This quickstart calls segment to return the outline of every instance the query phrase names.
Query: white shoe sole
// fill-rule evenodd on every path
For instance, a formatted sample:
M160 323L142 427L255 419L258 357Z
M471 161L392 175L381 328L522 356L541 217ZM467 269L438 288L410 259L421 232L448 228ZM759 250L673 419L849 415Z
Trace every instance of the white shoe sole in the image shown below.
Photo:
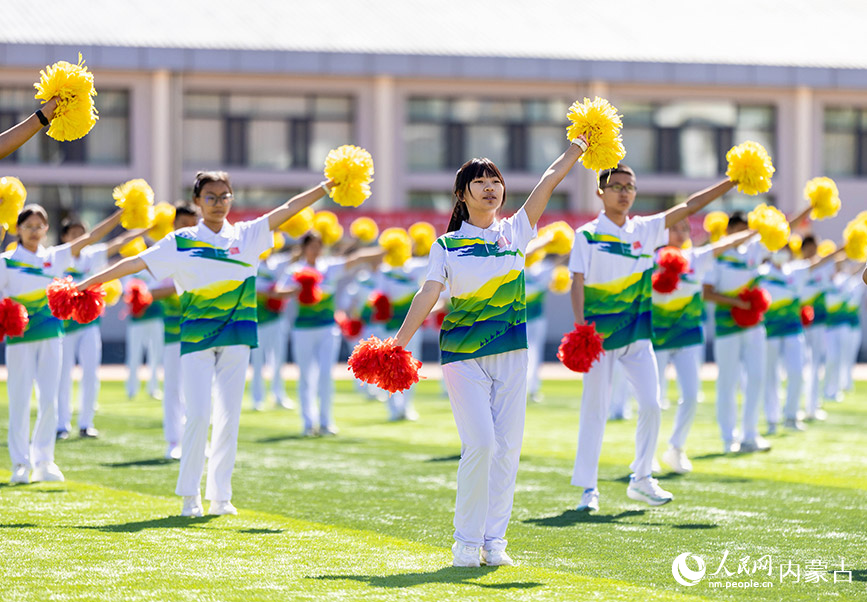
M627 496L631 499L646 503L652 506L660 506L670 502L674 499L672 498L651 498L639 491L628 487L627 492Z
M190 510L182 510L181 517L197 518L203 516L203 508L195 508Z

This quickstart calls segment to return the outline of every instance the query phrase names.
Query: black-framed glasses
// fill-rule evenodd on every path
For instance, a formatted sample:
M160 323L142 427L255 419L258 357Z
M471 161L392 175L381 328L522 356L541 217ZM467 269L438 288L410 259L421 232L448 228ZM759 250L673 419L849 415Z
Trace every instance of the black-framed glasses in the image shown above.
M617 183L613 184L607 185L602 186L602 189L610 189L617 193L624 191L631 193L637 192L637 187L632 184L624 184Z
M207 194L202 197L204 204L208 206L223 205L230 203L234 200L234 195L230 193L226 193L219 196L211 194Z

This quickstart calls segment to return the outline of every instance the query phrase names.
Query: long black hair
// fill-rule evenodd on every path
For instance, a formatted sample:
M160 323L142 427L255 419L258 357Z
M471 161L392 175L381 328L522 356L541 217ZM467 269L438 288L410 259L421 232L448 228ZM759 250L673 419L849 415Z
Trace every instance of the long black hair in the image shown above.
M455 201L447 232L453 232L460 229L463 222L469 220L469 213L464 196L471 182L478 177L497 177L503 184L504 188L501 208L505 205L506 199L505 181L500 171L492 161L486 158L473 158L462 165L456 174L453 192Z

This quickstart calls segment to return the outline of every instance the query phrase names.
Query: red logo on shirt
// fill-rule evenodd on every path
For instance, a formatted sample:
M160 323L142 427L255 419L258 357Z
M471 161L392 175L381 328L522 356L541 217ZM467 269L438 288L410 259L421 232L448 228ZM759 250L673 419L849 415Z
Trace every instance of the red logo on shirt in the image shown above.
M232 247L229 249L229 253L233 255L241 253L238 247Z
M640 249L642 246L640 242L641 241L635 241L632 246L634 250L635 249Z
M44 262L43 267L46 268L50 268L52 265L52 263L50 262Z
M502 233L497 242L499 250L503 251L509 247L510 243L509 239L504 235Z

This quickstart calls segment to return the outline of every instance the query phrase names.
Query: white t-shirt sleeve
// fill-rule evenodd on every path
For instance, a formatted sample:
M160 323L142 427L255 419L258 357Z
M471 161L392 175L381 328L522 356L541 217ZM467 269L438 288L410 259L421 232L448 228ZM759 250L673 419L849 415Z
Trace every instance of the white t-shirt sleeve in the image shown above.
M254 220L238 224L241 232L244 248L249 250L251 255L255 255L257 258L264 252L271 249L274 245L274 241L267 216L262 216Z
M54 271L61 272L73 266L74 260L71 249L71 243L60 244L49 248L49 261L52 265Z
M715 259L713 249L709 246L703 246L693 250L690 260L692 270L696 275L697 279L702 280L709 272L713 270L715 263Z
M702 280L703 284L709 285L715 287L713 288L718 288L719 284L720 270L720 266L718 261L714 260L712 267L707 271Z
M576 273L585 274L589 266L590 252L589 243L579 228L575 234L574 243L570 255L568 267L571 272Z
M107 246L105 243L97 243L84 248L81 252L81 256L86 258L86 272L90 273L101 269L108 263Z
M5 258L0 257L0 298L8 296L6 291L8 284L8 275L6 263Z
M643 229L639 237L645 249L654 250L661 246L668 245L668 231L665 225L666 216L663 212L648 216L640 216L633 219L638 222L636 225Z
M529 219L523 207L517 211L518 212L506 220L510 223L512 231L513 242L518 249L525 252L529 242L535 238L537 234L536 228L530 225Z
M160 280L173 277L179 267L180 259L177 252L176 233L170 233L151 247L137 256L144 261L148 269L156 280Z
M439 242L434 242L430 249L429 260L427 275L425 281L431 280L442 284L446 284L448 277L448 273L446 263L446 255L447 251L443 248Z

